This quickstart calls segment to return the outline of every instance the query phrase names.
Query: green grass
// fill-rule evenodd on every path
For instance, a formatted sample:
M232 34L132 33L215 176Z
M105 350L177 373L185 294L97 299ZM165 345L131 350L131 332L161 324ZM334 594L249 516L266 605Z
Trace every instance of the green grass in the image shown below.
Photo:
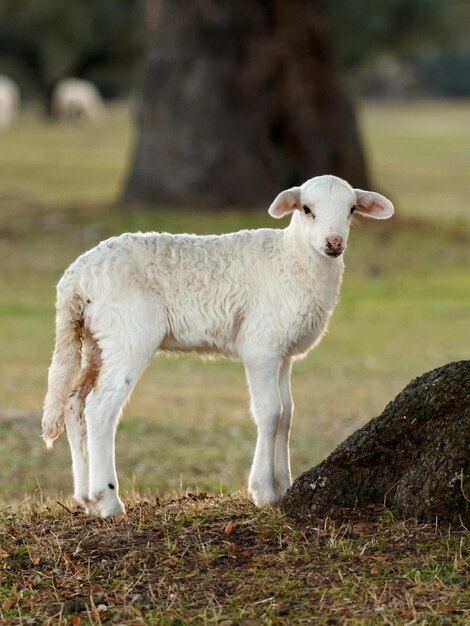
M377 186L395 198L399 217L386 223L368 221L355 226L346 258L347 268L341 298L326 339L306 360L295 365L293 382L296 410L292 442L293 470L296 475L319 461L343 438L378 412L412 377L448 361L468 357L470 302L468 259L470 224L466 207L470 191L470 181L463 169L470 156L470 143L463 129L470 126L470 104L366 104L360 113ZM38 119L30 111L20 123L2 135L0 169L0 499L6 502L41 492L47 495L71 492L69 457L65 438L59 441L53 454L47 454L39 438L39 420L53 342L55 284L66 266L79 254L107 236L129 230L220 232L272 224L265 211L220 213L167 209L127 212L111 207L121 187L132 141L131 121L125 108L115 108L100 127L55 125ZM196 356L179 359L160 357L154 360L140 381L118 432L118 471L123 489L164 493L179 486L226 493L243 488L254 444L255 430L248 414L248 402L242 365L228 361L203 362Z
M382 189L389 191L405 215L436 221L441 224L469 222L470 216L468 205L468 164L470 160L470 105L468 101L447 102L435 101L403 104L392 103L368 104L361 108L360 117L365 133L365 142L371 158L372 173Z
M130 112L122 106L113 108L105 123L96 125L83 123L64 124L38 118L38 112L33 109L26 112L20 122L2 134L2 149L0 153L1 195L11 199L13 203L55 204L63 209L69 204L114 200L118 194L127 163L132 137L132 126Z

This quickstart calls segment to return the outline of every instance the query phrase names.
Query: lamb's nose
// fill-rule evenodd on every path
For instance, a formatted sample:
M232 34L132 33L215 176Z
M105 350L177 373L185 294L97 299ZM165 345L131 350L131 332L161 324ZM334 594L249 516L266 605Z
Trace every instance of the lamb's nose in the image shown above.
M330 236L326 238L326 253L334 255L338 255L342 252L343 248L343 241L342 237L338 236Z

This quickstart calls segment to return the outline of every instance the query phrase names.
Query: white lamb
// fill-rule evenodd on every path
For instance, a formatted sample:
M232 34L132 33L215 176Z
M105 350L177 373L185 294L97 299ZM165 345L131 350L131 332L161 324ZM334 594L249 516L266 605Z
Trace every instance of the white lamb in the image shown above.
M85 80L73 78L68 78L60 81L55 87L52 100L52 109L56 117L63 120L77 119L78 118L88 120L93 122L98 120L105 114L105 107L99 91L93 83Z
M217 236L178 235L151 233L124 234L107 240L78 258L65 272L57 288L56 345L49 373L49 387L44 406L43 437L49 448L66 426L72 455L75 499L89 511L105 517L125 512L119 496L114 456L114 433L121 409L137 380L156 351L216 353L243 360L251 397L251 409L259 431L249 481L249 493L258 506L277 502L290 485L289 436L293 405L290 388L291 360L304 356L323 337L336 302L343 272L343 259L353 212L380 219L390 218L394 211L391 201L377 193L354 189L346 182L334 176L320 176L279 194L268 211L275 219L293 214L288 228L248 230Z
M0 129L7 129L13 122L17 116L20 103L20 92L16 83L8 77L4 75L0 75Z

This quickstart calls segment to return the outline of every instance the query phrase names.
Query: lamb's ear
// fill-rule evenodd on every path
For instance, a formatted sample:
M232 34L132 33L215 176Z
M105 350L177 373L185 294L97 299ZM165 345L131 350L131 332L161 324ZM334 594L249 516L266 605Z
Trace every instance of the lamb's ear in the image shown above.
M357 200L356 203L356 209L358 214L377 219L389 219L394 213L394 207L391 201L379 193L357 189L355 190Z
M300 209L300 187L293 187L289 189L282 191L275 199L269 208L268 213L275 218L281 218L297 209Z

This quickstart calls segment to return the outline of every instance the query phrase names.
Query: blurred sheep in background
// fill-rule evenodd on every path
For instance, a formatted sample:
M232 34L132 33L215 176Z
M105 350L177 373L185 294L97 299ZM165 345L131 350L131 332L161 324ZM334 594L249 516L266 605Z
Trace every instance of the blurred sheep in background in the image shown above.
M11 125L18 114L20 103L20 91L16 83L8 77L4 75L0 75L0 130L6 129Z
M94 122L98 121L105 113L106 109L102 98L98 90L94 84L85 80L73 78L67 78L58 82L54 90L52 101L52 110L55 117L62 120L69 120L82 119Z

